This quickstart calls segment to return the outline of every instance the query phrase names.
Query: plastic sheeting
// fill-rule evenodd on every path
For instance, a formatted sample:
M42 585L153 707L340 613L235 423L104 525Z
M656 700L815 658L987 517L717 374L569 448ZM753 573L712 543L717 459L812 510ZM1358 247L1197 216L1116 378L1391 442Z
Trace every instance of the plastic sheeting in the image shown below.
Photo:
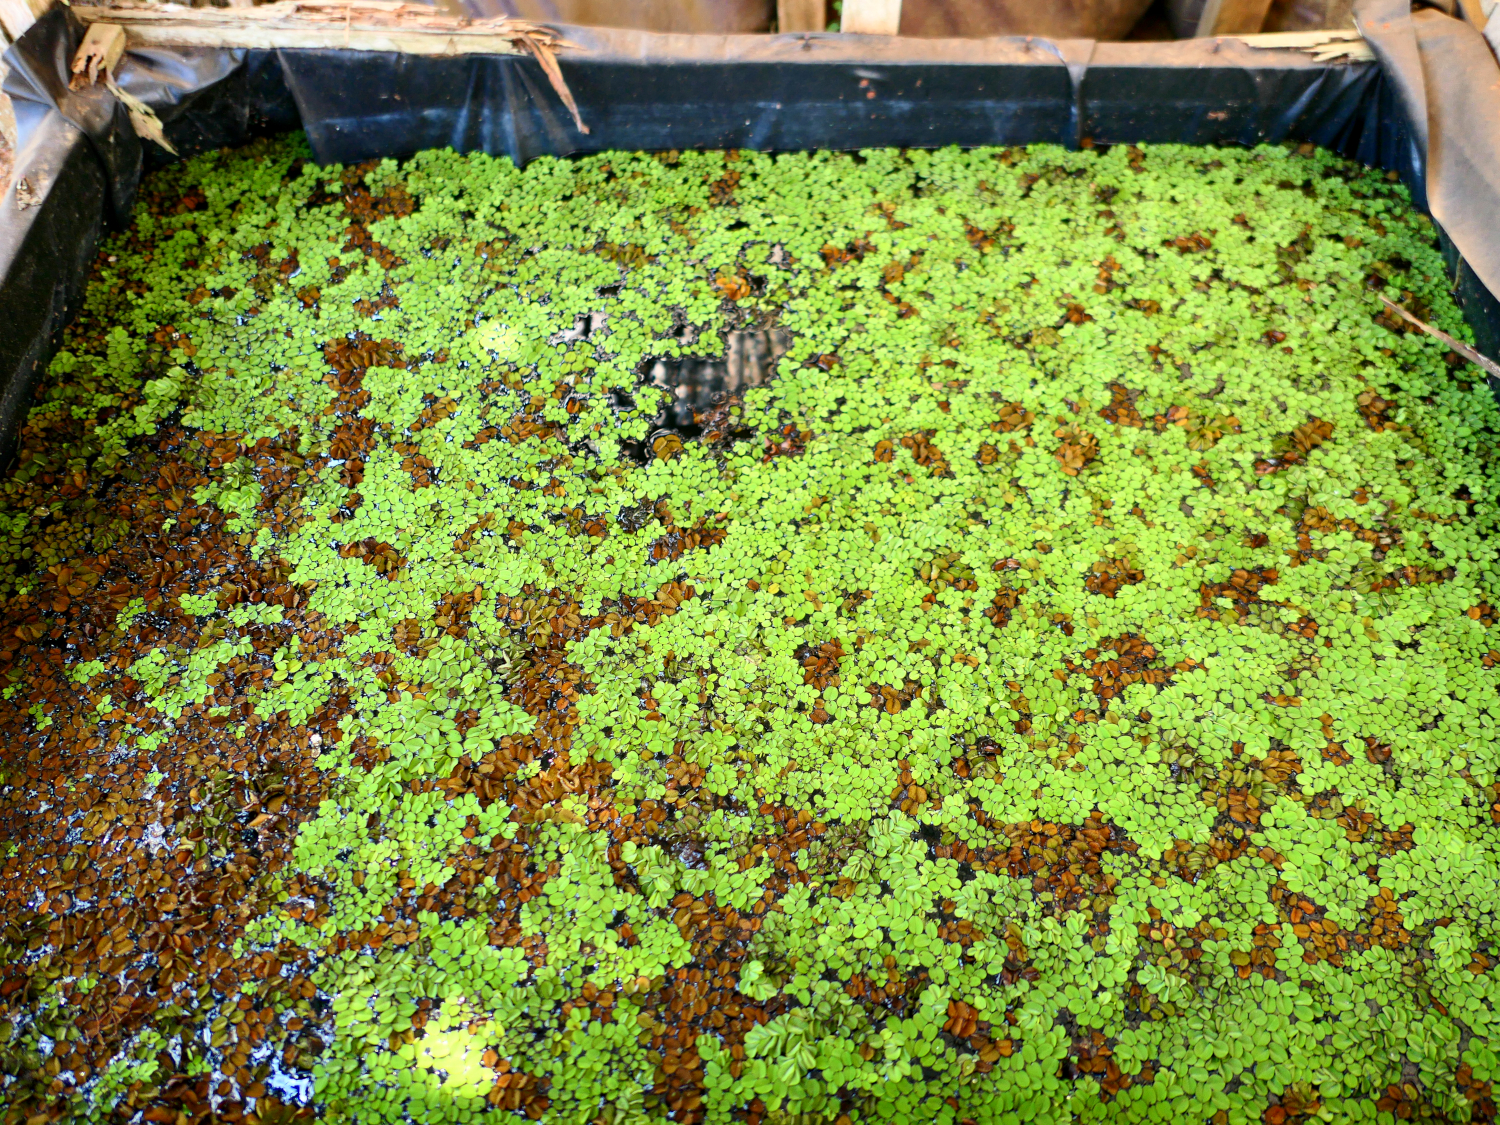
M283 65L314 149L322 159L347 163L387 154L442 146L507 154L520 162L545 154L570 154L617 149L741 148L775 150L1015 143L1030 140L1076 143L1075 96L1068 60L1087 58L1086 41L933 41L813 34L802 36L663 36L589 28L567 28L565 34L584 49L567 55L562 68L591 133L577 133L532 59L507 56L424 57L330 51L282 52Z
M767 37L661 36L571 27L565 33L585 50L568 56L562 67L592 132L577 133L530 58L503 56L424 57L335 51L281 51L286 80L319 159L346 163L442 146L509 155L516 160L608 150L731 147L768 150L993 144L1152 141L1250 144L1287 138L1313 139L1380 166L1398 166L1420 183L1420 157L1413 151L1402 160L1386 134L1405 136L1400 104L1376 67L1366 64L1320 64L1297 52L1261 52L1234 40L1139 44L1044 39L916 40L819 34Z
M22 210L13 189L0 198L0 308L4 314L0 335L0 466L7 469L15 450L16 434L29 409L32 393L59 331L73 311L92 262L95 246L104 225L105 202L112 192L102 161L90 150L79 131L55 113L32 122L27 150L18 154L17 181L26 180L40 195L40 203Z
M521 56L414 56L348 51L167 50L129 53L119 72L120 84L158 109L169 137L183 155L302 125L321 161L347 163L444 146L509 155L515 160L607 150L730 147L765 150L997 144L1170 142L1219 145L1307 139L1374 166L1396 169L1443 228L1460 300L1484 351L1500 350L1500 230L1500 72L1477 32L1437 12L1406 13L1403 0L1359 0L1360 24L1380 63L1319 63L1298 52L1254 50L1233 39L1111 44L1084 39L922 39L827 35L674 35L592 27L562 28L583 50L563 54L561 66L591 133L576 131L534 60ZM123 221L142 171L162 156L142 150L122 110L103 91L70 92L64 76L83 29L66 8L40 20L6 55L21 139L16 168L39 203L19 211L12 197L0 201L0 388L0 463L7 462L40 367L84 284L101 225Z

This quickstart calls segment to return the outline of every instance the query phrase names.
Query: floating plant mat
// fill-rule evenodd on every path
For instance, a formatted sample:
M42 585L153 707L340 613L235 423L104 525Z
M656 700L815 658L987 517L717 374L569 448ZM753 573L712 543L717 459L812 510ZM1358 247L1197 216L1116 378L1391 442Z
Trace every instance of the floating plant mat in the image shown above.
M1431 228L1388 178L1309 149L630 154L530 164L438 153L352 169L318 168L296 138L188 161L153 178L132 227L101 252L85 308L52 366L4 493L4 897L0 1095L10 1119L218 1120L459 1121L522 1115L561 1122L1289 1122L1491 1117L1498 929L1494 401L1475 373L1380 305L1376 292L1460 335Z

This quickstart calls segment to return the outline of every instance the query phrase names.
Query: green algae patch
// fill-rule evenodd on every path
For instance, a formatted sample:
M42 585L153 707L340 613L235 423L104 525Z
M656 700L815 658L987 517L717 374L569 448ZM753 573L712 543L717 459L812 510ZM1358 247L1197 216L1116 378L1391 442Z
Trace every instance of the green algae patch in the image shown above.
M242 889L239 911L197 909L164 878L108 900L62 876L106 859L63 837L9 852L6 894L27 913L7 939L0 1044L11 1102L77 1119L189 1120L211 1103L230 1120L424 1121L961 1123L1492 1120L1500 935L1494 455L1500 415L1480 377L1384 311L1379 292L1461 336L1431 225L1388 178L1307 148L624 154L530 164L437 152L350 169L314 166L298 139L194 159L157 175L132 227L101 254L85 319L54 362L6 500L0 567L19 626L6 640L7 825L39 823L64 781L33 766L64 736L104 753L163 754L201 721L202 747L160 765L107 807L171 797L182 810L142 837L83 819L131 880L170 853L188 878ZM723 368L757 339L770 367L698 400L651 373ZM109 570L132 547L190 535L234 564ZM135 1022L65 1010L93 990ZM75 637L74 600L108 607Z

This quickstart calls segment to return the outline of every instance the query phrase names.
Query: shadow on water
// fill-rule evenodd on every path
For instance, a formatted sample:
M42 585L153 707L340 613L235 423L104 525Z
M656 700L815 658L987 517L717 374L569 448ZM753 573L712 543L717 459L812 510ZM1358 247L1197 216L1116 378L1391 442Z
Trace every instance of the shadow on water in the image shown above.
M673 434L684 440L704 439L713 442L747 437L753 428L745 420L741 401L746 390L767 385L774 376L776 364L790 347L790 334L779 328L730 331L725 338L724 354L719 357L661 357L644 361L639 386L657 388L670 397L652 420L645 441L625 443L625 451L639 461L649 458L653 441L665 434ZM634 408L630 396L616 395L616 409Z

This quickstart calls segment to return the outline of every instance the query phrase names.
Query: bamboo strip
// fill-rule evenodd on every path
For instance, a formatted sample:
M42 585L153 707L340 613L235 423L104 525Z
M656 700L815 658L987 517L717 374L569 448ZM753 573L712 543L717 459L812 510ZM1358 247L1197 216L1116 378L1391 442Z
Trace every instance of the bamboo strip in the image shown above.
M525 38L547 48L572 46L541 25L508 18L471 21L425 5L404 3L399 0L357 0L351 3L322 0L280 0L268 5L228 8L192 8L174 4L102 6L75 5L73 10L85 23L104 22L124 26L130 47L192 46L196 47L309 48L391 51L423 55L449 55L465 53L529 54Z

